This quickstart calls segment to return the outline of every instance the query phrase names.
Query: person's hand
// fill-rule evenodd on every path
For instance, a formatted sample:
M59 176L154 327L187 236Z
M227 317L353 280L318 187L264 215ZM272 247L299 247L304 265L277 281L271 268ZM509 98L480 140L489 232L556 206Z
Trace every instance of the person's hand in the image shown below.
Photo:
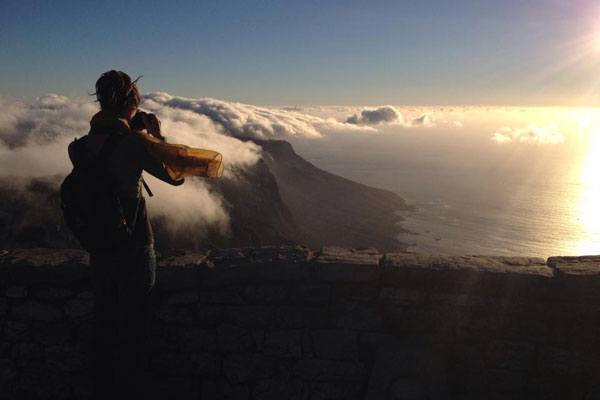
M164 140L164 138L161 134L160 120L156 116L155 114L146 114L141 116L142 120L149 134L161 140Z

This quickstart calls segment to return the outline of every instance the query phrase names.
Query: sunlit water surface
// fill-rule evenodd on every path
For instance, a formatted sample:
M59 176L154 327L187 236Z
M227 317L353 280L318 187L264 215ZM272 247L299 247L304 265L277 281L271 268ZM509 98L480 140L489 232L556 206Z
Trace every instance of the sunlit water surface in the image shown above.
M411 245L410 250L451 254L474 254L538 256L600 254L600 130L594 128L600 120L597 110L564 109L480 110L461 112L464 127L454 129L439 123L436 127L414 129L390 127L384 132L366 136L348 134L316 142L298 141L294 143L298 152L319 167L339 175L370 185L395 191L419 209L415 212L402 214L406 220L401 225L415 233L399 236L400 240ZM551 122L557 124L563 138L560 143L498 143L489 139L503 126L543 125Z

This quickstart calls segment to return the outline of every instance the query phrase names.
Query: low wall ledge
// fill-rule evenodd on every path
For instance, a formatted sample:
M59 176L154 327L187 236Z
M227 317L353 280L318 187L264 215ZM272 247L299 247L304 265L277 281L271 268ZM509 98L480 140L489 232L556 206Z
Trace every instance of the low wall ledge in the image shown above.
M240 268L272 266L276 272L278 266L295 266L300 269L304 265L315 266L319 280L344 280L344 275L349 280L365 281L378 279L380 273L408 270L435 271L452 273L457 272L527 275L549 278L555 277L562 278L573 277L600 278L600 255L596 256L565 257L561 256L551 257L546 260L534 257L516 257L469 255L459 256L422 253L394 252L383 254L372 248L350 249L332 246L326 246L316 253L304 246L264 246L254 247L193 251L183 250L173 251L158 258L158 267L162 269L183 268L204 268L209 270L239 272ZM29 248L25 249L3 250L0 254L0 269L11 269L15 267L33 267L37 272L37 267L80 267L89 265L89 254L83 250L73 249Z

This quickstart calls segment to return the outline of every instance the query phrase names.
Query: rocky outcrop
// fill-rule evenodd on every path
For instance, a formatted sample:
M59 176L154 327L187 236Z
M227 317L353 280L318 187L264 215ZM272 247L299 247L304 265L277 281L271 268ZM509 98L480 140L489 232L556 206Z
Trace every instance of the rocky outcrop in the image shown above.
M157 285L154 291L155 312L151 335L150 381L156 398L199 399L397 399L554 398L569 399L598 398L597 386L600 360L600 257L552 257L547 260L520 257L448 256L407 253L380 253L376 250L327 247L317 252L298 246L241 248L166 254L159 260ZM90 287L88 257L79 250L23 249L0 254L0 397L4 399L26 398L89 399L88 343L91 330L93 298Z

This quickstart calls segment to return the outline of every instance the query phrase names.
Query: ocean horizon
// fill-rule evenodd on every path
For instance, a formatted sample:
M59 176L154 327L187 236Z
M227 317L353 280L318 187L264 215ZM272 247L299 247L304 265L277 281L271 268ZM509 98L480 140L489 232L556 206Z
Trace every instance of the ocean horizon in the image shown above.
M501 110L478 110L463 118L464 126L460 129L439 127L419 132L404 128L391 128L386 135L374 135L369 138L340 138L313 147L297 140L298 153L320 168L364 184L393 191L417 208L415 212L403 212L402 226L413 233L399 235L399 240L410 245L409 251L442 253L549 257L600 254L600 230L598 200L600 183L596 180L600 156L600 140L592 122L597 114L596 110L508 108ZM541 120L548 126L556 126L561 138L554 143L539 142L499 143L493 139L493 123L501 133L502 127L514 125L516 119L523 121L528 114L530 121L519 123L524 126L533 126Z

